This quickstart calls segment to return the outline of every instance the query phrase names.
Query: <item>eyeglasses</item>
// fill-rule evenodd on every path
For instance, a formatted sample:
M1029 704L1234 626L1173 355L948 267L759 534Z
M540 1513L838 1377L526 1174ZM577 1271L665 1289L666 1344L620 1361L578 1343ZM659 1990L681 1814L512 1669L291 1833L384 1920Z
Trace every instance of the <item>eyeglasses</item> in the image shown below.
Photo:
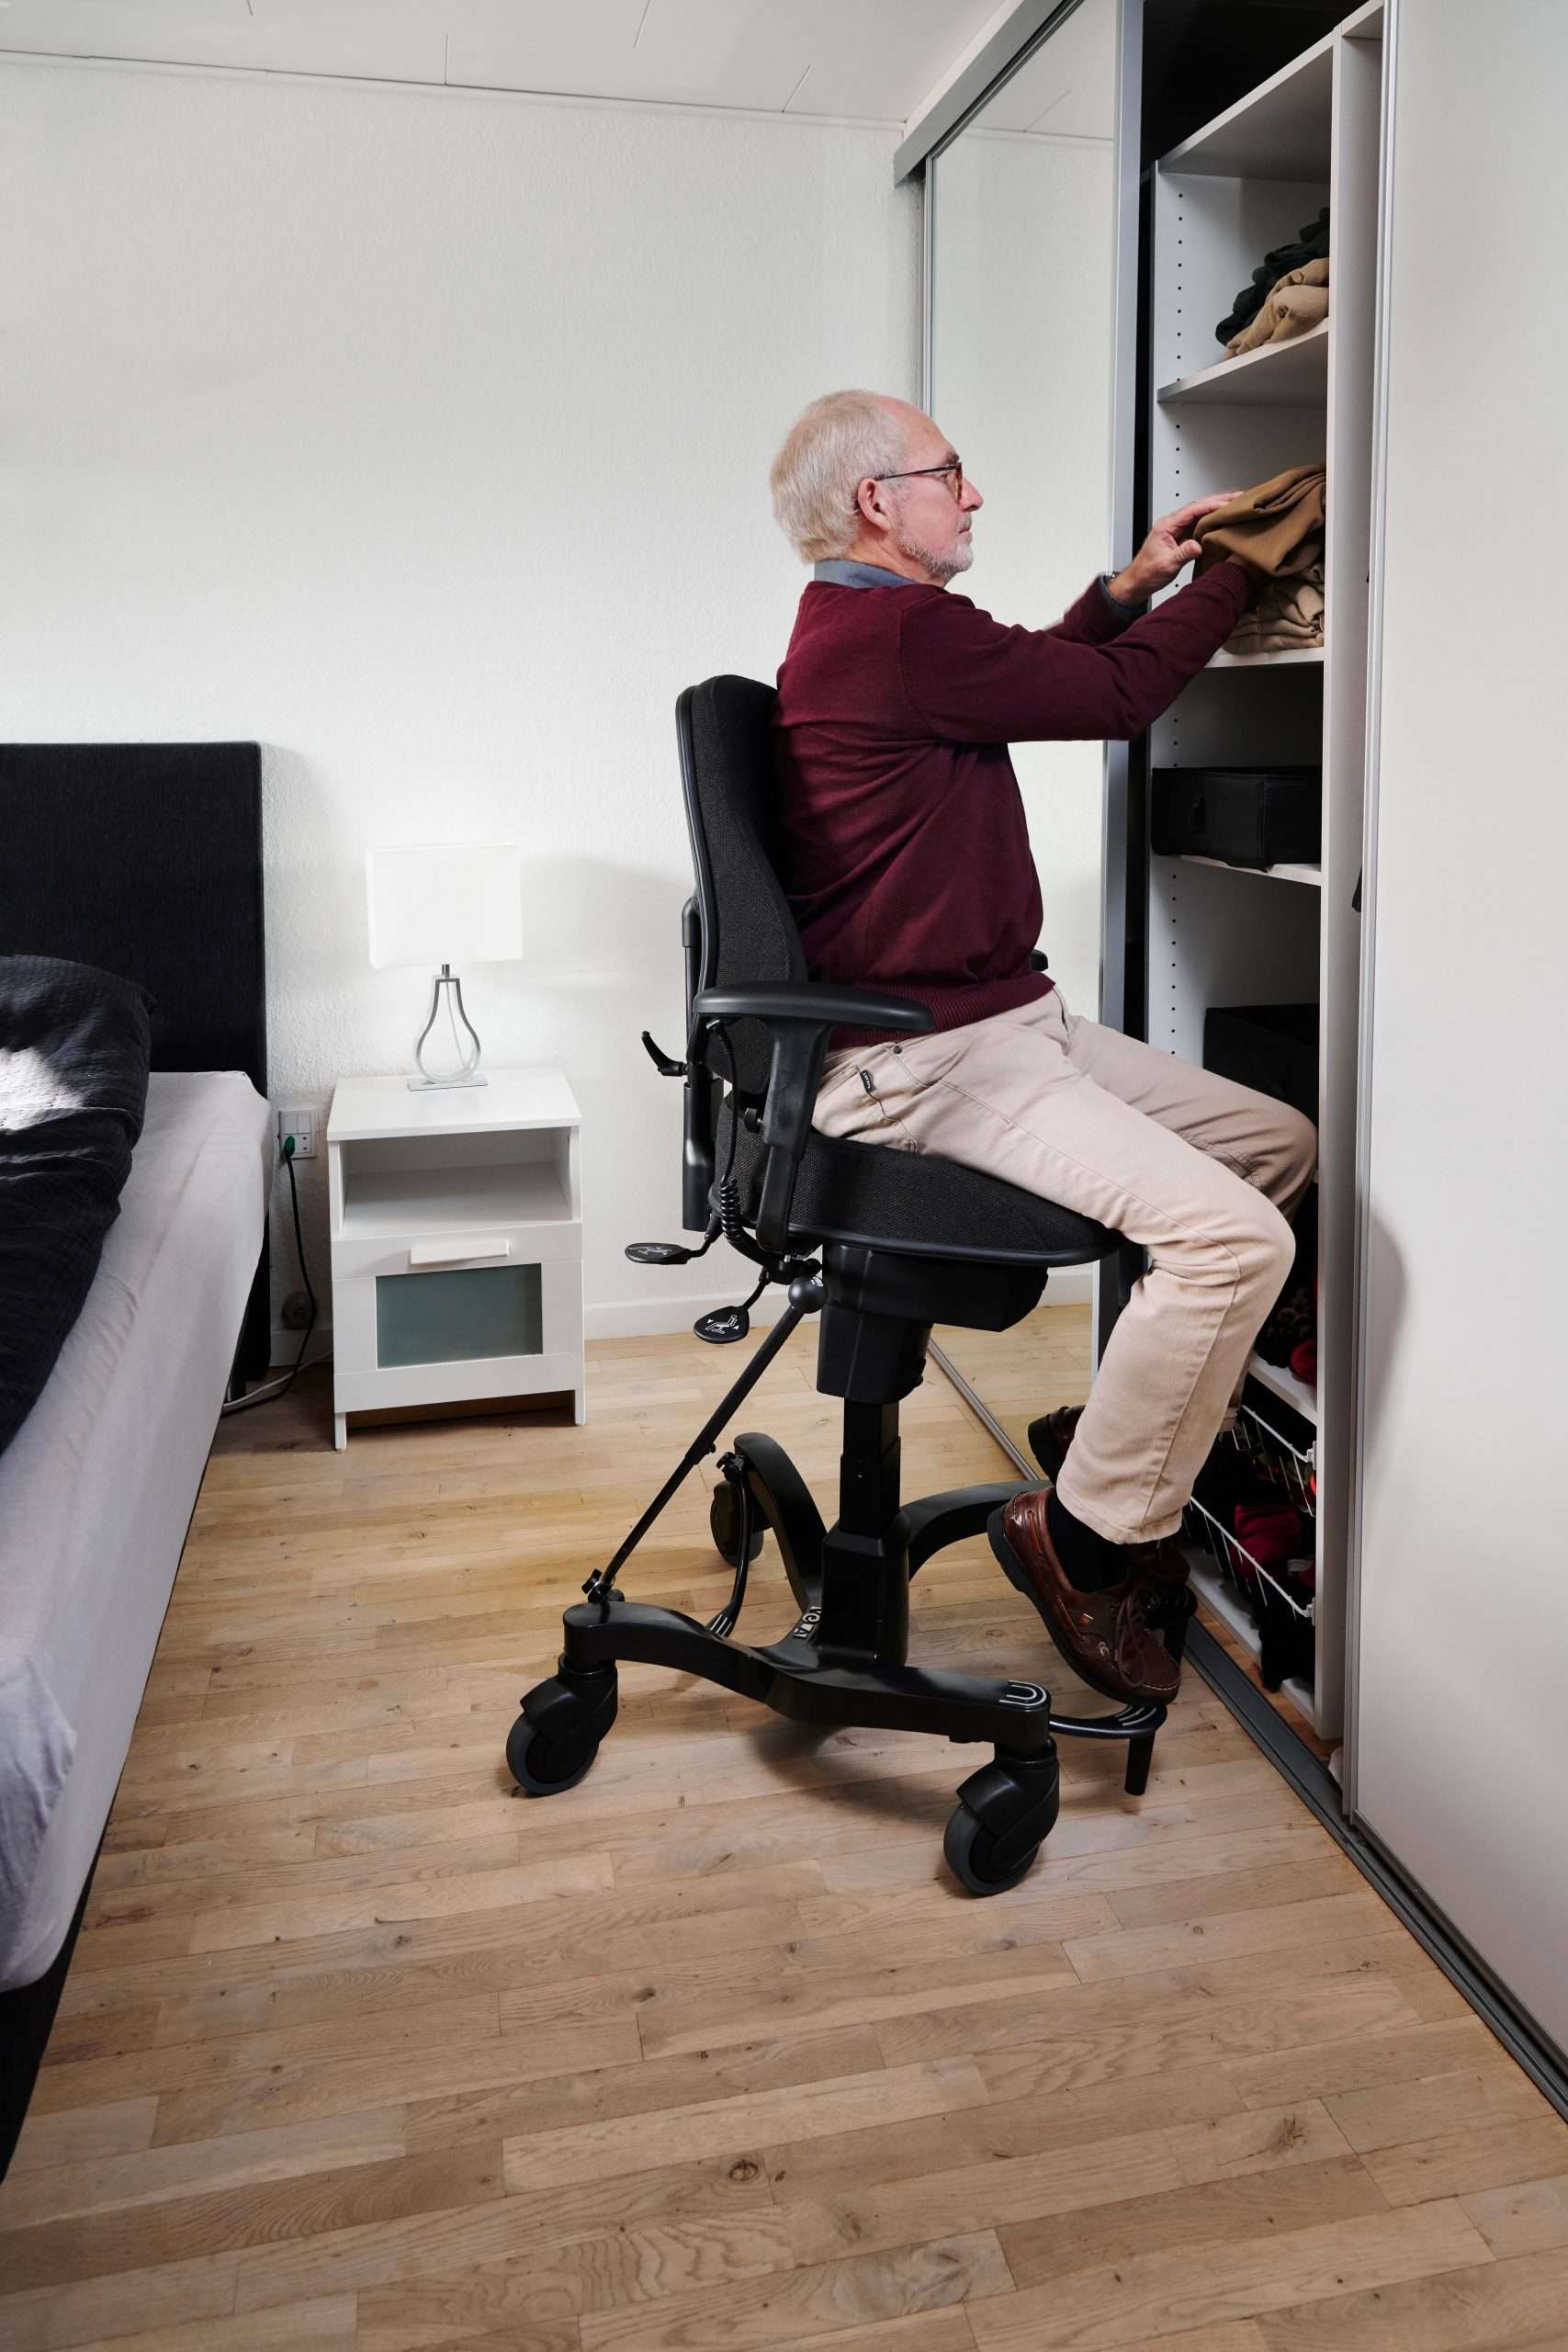
M923 469L912 469L870 478L874 481L883 481L891 480L948 475L953 477L952 494L955 502L961 503L964 491L964 478L961 460L955 459L948 464Z

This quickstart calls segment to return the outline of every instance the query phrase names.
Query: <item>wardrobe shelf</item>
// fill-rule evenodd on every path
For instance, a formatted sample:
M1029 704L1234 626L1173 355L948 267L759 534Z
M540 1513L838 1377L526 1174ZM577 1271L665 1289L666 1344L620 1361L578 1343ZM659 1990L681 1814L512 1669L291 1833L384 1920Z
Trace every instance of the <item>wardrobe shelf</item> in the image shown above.
M1328 180L1330 168L1335 33L1330 33L1172 150L1162 160L1163 168L1194 175L1293 181Z
M1314 647L1248 655L1234 655L1222 650L1212 657L1206 668L1210 670L1256 670L1271 666L1323 665L1326 648Z
M1318 1407L1315 1388L1303 1382L1287 1368L1269 1364L1255 1352L1249 1360L1248 1374L1263 1386L1290 1405L1315 1428L1318 1420Z
M1237 865L1226 861L1193 854L1179 854L1179 861L1214 867L1224 871L1252 876L1256 878L1288 881L1316 888L1322 887L1322 870L1318 865L1281 863L1264 869Z
M1329 321L1326 317L1303 335L1272 344L1220 361L1159 388L1156 397L1162 405L1219 403L1257 406L1310 406L1326 399Z

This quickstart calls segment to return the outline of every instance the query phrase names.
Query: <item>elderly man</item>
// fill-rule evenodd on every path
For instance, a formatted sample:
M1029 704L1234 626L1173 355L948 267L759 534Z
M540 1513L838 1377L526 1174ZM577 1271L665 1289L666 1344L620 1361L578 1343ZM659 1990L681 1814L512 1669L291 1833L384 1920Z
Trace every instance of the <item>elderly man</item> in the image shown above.
M1116 1699L1171 1697L1179 1670L1145 1620L1150 1600L1187 1575L1172 1537L1217 1432L1234 1422L1252 1343L1281 1288L1294 1254L1289 1218L1313 1180L1316 1133L1295 1111L1072 1012L1050 978L1032 967L1043 909L1010 741L1133 737L1149 725L1221 648L1257 594L1260 576L1229 557L1149 614L1142 608L1200 552L1191 527L1235 492L1200 500L1161 519L1127 569L1093 582L1054 628L1005 626L949 588L971 560L972 521L984 502L931 419L896 399L847 390L817 401L792 428L772 470L775 514L803 560L814 565L778 680L776 753L781 873L813 978L893 990L929 1006L935 1028L913 1039L840 1030L830 1038L813 1122L827 1136L952 1158L1096 1219L1145 1247L1150 1263L1113 1330L1088 1405L1052 1415L1057 1478L1009 1502L993 1547L1076 1672Z

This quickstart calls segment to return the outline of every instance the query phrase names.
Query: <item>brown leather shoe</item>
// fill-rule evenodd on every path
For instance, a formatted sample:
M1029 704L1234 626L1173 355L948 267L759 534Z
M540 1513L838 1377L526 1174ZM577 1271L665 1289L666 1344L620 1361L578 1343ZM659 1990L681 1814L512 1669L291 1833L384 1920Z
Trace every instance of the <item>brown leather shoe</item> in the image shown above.
M1175 1603L1180 1614L1189 1613L1179 1600L1190 1586L1190 1564L1173 1538L1128 1548L1132 1577L1145 1586L1150 1605L1159 1614L1167 1614L1167 1604ZM1030 1450L1054 1482L1058 1478L1085 1409L1083 1406L1061 1408L1039 1418L1028 1427Z
M1133 1577L1159 1598L1172 1597L1187 1590L1190 1577L1190 1563L1173 1537L1129 1547Z
M1080 1405L1058 1408L1035 1419L1028 1428L1028 1440L1031 1451L1053 1483L1057 1479L1085 1408Z
M991 1547L1010 1583L1033 1604L1064 1659L1089 1685L1117 1701L1171 1700L1179 1686L1180 1666L1148 1629L1145 1622L1145 1589L1136 1578L1101 1592L1079 1592L1068 1579L1050 1536L1046 1510L1049 1487L1016 1495L992 1515L987 1527Z
M1151 1634L1159 1638L1179 1662L1185 1645L1187 1625L1197 1611L1197 1599L1190 1588L1190 1562L1172 1538L1134 1548L1133 1580L1141 1591L1145 1623Z

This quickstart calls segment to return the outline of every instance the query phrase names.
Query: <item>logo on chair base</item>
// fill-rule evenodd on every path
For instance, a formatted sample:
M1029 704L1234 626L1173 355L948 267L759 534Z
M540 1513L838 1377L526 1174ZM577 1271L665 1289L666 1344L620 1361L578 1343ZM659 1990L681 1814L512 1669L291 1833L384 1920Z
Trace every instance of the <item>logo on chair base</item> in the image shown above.
M814 1634L820 1621L820 1611L815 1608L806 1611L785 1636L786 1640L809 1640Z
M1016 1681L1006 1684L999 1695L999 1702L1004 1705L1023 1709L1033 1710L1050 1703L1048 1691L1039 1685L1030 1682Z

